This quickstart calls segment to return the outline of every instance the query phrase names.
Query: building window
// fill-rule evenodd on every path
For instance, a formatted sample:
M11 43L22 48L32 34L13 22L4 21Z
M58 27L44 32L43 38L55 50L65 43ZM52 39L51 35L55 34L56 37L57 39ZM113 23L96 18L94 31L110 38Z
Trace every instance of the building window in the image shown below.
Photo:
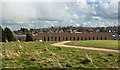
M59 40L60 42L60 38L59 36Z
M22 40L25 41L25 39Z
M62 41L64 41L64 37L62 37Z
M44 41L46 41L46 37L44 37Z
M66 37L66 41L68 41L68 37Z
M53 37L51 37L51 41L53 41Z
M97 39L98 40L99 40L98 36Z
M75 42L75 38L74 36L74 40Z
M91 40L90 36L89 39L90 40Z
M83 37L81 37L81 40L83 40Z
M77 37L78 42L79 41L79 37Z
M107 40L106 36L105 39L106 40Z
M101 39L102 41L102 36Z
M14 41L17 41L15 38Z
M72 37L70 37L70 42L72 39Z
M19 40L20 41L21 41L20 37Z
M57 37L55 37L55 41L57 41Z
M49 38L48 36L48 40L49 42Z
M87 40L87 37L85 37L85 40Z
M93 40L96 40L94 38L93 36Z

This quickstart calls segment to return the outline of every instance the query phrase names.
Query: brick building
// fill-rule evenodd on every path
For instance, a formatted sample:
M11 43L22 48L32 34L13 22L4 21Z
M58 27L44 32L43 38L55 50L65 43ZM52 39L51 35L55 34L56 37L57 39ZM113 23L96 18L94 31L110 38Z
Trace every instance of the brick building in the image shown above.
M17 40L21 41L25 41L26 39L26 35L14 35L14 41L19 41Z
M118 34L116 33L38 33L37 36L34 37L34 40L40 41L38 40L47 41L73 41L86 40L118 40Z

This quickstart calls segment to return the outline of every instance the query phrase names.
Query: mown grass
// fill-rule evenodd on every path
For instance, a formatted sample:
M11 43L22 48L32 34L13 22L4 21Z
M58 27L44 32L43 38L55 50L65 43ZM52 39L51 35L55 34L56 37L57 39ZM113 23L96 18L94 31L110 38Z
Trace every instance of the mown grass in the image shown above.
M12 42L10 43L3 43L2 46L2 64L3 68L8 67L25 68L57 68L77 68L75 69L84 68L118 68L118 53L110 52L96 51L90 50L86 50L74 48L58 47L51 46L50 44L55 43L57 42L43 42L45 43L39 42ZM89 61L85 60L87 59L91 60ZM88 62L83 62L86 61Z
M89 41L73 41L69 43L65 44L68 45L80 46L89 47L93 47L102 48L113 49L117 49L117 51L119 47L118 46L118 40L91 40Z

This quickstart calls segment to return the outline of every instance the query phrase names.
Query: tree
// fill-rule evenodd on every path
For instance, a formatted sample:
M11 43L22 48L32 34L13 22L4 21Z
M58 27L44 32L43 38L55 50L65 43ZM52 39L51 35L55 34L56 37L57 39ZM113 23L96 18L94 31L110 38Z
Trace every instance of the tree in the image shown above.
M27 28L22 28L20 29L23 33L24 34L29 31L28 30Z
M5 31L2 29L2 42L6 42L7 38Z
M29 33L27 33L26 36L26 41L33 41L33 36Z
M0 42L6 42L7 38L5 33L1 26L0 27Z
M0 25L0 42L2 42L2 29Z
M12 33L10 29L6 27L4 31L5 31L7 38L8 41L13 41L14 39L13 33Z

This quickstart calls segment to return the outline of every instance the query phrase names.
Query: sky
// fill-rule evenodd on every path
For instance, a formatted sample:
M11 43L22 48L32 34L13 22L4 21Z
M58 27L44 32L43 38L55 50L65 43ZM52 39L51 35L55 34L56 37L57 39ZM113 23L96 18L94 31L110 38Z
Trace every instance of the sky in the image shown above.
M53 26L55 27L58 26L76 26L93 27L102 27L113 26L117 26L118 24L118 0L82 0L56 0L58 1L52 0L19 0L21 1L15 0L6 0L1 3L0 4L0 9L2 9L2 11L0 11L0 20L3 28L8 27L13 30L17 30L21 28L21 27L28 28L45 28Z

